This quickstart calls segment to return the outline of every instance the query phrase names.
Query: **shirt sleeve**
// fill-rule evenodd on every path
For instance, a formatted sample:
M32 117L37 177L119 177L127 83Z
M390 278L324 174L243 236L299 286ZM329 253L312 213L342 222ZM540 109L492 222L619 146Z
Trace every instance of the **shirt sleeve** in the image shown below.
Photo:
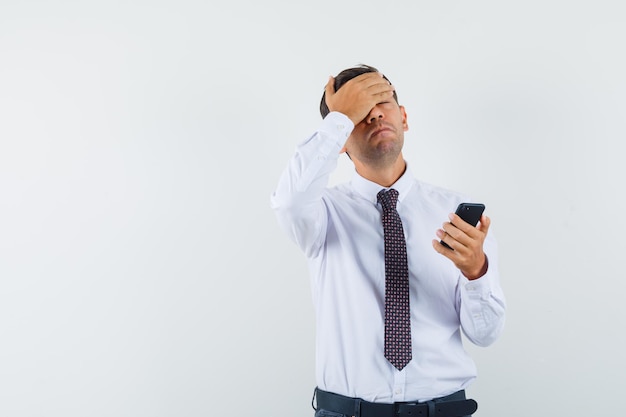
M280 178L276 189L271 197L271 205L277 216L280 226L295 243L304 251L307 256L314 256L319 250L324 240L327 222L326 212L322 198L328 183L330 175L336 167L341 150L354 127L352 121L346 116L337 112L331 112L326 116L317 132L298 145L297 149Z
M488 235L485 241L485 252L489 263L486 275L474 280L469 280L461 274L460 283L460 314L461 326L465 335L472 343L483 347L488 346L495 342L501 333L505 322L506 302L499 281L497 250L495 239L492 235Z

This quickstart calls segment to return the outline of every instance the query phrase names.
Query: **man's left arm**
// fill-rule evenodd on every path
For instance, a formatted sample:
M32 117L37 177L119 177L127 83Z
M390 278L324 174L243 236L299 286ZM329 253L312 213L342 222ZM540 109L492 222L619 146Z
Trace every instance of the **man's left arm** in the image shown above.
M452 249L444 247L438 240L433 240L433 246L436 251L450 259L460 271L457 306L463 331L470 341L479 346L487 346L493 343L499 336L504 325L506 305L504 296L499 281L497 246L495 239L488 232L491 222L487 216L482 215L478 226L474 227L465 222L457 214L450 214L450 221L444 224L441 229L437 231L437 236L449 245Z
M486 271L481 277L471 280L460 273L457 301L457 307L463 332L472 343L483 347L488 346L495 342L501 334L505 321L506 301L500 283L497 250L495 239L490 237L485 240L486 266Z

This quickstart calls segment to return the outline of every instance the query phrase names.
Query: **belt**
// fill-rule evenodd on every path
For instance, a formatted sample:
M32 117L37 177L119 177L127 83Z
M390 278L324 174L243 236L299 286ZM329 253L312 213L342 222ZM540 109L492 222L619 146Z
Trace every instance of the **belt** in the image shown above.
M448 396L424 402L373 403L357 398L352 398L321 390L316 387L317 408L350 416L365 417L460 417L469 416L477 410L478 404L472 399L465 399L465 394L463 390Z

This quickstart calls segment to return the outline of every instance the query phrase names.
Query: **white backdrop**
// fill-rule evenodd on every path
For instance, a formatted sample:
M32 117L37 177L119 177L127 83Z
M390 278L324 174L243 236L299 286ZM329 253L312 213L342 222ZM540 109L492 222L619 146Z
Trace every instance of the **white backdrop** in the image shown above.
M625 362L623 253L625 246L623 141L626 137L625 5L617 1L413 1L327 0L314 2L280 1L32 1L0 0L0 416L313 416L309 404L314 385L313 316L305 258L280 232L268 199L294 147L319 125L318 102L328 76L357 63L375 65L393 81L410 117L405 156L420 179L465 192L484 202L500 244L503 285L509 305L506 332L493 347L470 349L479 367L479 377L468 393L481 404L476 417L496 417L620 415ZM348 179L351 169L344 157L332 182Z

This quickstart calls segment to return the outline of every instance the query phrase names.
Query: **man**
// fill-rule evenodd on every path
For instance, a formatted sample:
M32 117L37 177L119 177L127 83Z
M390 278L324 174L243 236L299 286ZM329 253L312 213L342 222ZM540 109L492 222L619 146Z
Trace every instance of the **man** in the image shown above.
M466 399L464 390L476 377L475 365L462 346L461 329L469 340L482 347L496 341L504 324L505 302L499 282L496 241L488 234L490 219L483 215L475 228L449 212L468 197L414 179L402 153L405 132L408 128L406 111L398 102L395 89L386 77L370 66L360 66L342 71L327 82L320 107L323 121L318 131L299 145L271 198L280 225L304 252L309 262L316 317L316 382L317 416L358 416L362 417L409 416L464 416L475 412L476 403ZM328 180L341 153L346 153L354 164L355 172L350 183L328 188Z

